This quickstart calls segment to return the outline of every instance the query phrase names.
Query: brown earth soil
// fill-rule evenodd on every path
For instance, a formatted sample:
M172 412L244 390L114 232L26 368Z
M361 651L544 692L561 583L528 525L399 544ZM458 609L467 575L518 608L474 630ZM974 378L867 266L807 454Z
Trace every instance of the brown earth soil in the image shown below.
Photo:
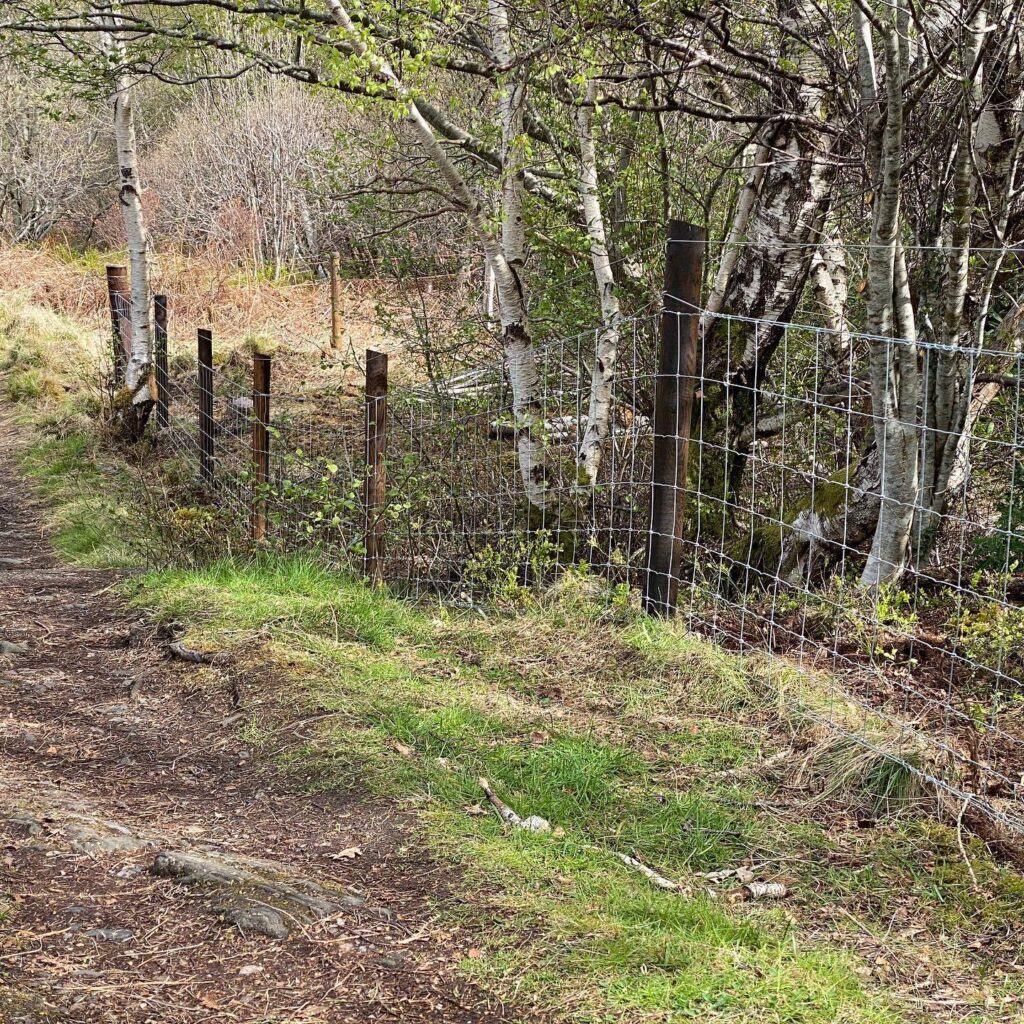
M8 1024L58 1022L299 1024L386 1021L488 1022L514 1019L496 999L460 978L455 965L472 946L471 937L445 928L432 908L446 899L445 872L421 849L411 819L357 789L343 796L306 796L264 767L255 766L238 732L245 715L247 680L224 673L223 686L198 685L206 667L167 661L158 644L131 642L136 616L123 607L113 589L117 574L61 566L42 534L40 510L2 451L10 446L0 430L0 641L10 644L0 662L0 1019ZM193 857L194 877L167 877L152 871L158 853Z

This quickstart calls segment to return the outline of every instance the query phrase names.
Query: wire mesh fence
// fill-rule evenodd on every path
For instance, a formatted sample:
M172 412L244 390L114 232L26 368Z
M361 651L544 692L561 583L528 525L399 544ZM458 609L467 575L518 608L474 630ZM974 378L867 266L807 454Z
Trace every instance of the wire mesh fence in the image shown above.
M1024 557L1022 360L1020 347L949 346L695 311L666 311L621 321L596 477L582 473L581 447L591 418L597 329L535 348L537 391L530 429L515 415L508 366L499 359L446 379L391 387L383 394L270 391L266 430L253 448L255 395L246 363L213 369L209 438L202 437L199 379L172 379L166 450L196 466L204 447L213 454L207 496L236 522L238 536L251 535L255 508L266 516L260 538L280 548L314 549L326 560L365 573L369 559L394 591L470 603L548 583L573 566L624 588L643 587L651 571L656 446L667 436L688 435L689 469L670 492L679 614L690 628L737 652L770 654L776 667L814 681L803 699L810 719L905 768L948 808L979 814L1015 832L1024 830L1024 730L1020 723L1024 664ZM692 422L655 428L658 335L696 335L695 367L684 383L693 391ZM376 423L386 479L383 492L369 504L370 435ZM538 491L523 472L523 443L532 444L544 480ZM892 582L865 587L862 577L872 560ZM904 539L879 548L880 523Z

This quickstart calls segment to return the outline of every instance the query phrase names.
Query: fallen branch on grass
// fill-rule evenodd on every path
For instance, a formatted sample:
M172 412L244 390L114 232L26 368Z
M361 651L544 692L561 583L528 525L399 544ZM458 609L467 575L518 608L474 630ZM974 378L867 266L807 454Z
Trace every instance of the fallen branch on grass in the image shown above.
M547 832L551 830L550 823L542 817L535 815L523 818L499 798L494 792L487 779L480 777L477 782L502 821L515 827L534 832Z
M167 644L167 650L170 656L189 663L200 664L219 665L227 663L230 659L230 655L225 652L208 653L195 650L177 642Z
M625 864L643 875L656 886L662 889L670 891L678 891L682 888L679 883L667 878L648 866L631 856L615 851L608 851Z
M775 882L748 882L743 888L752 900L763 899L776 900L784 898L787 894L787 888L783 883Z
M773 769L789 763L797 756L797 752L792 748L787 748L763 760L714 773L710 778L722 781L728 780L737 781L748 777L766 774Z
M715 872L697 873L698 876L714 882L732 877L746 883L743 887L751 899L782 899L787 893L786 887L780 883L753 882L753 873L747 866ZM476 781L502 821L515 827L536 832L547 832L552 829L547 819L534 815L523 818L499 798L486 778L481 777ZM655 886L665 891L689 893L687 889L678 882L668 878L631 855L594 846L588 846L595 852L612 855L624 864L642 875ZM715 896L715 890L707 889L708 895Z

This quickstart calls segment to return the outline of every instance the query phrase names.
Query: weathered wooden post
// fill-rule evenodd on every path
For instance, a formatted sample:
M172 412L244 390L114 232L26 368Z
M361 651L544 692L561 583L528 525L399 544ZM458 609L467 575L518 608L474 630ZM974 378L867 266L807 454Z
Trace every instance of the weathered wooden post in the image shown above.
M266 537L266 488L270 473L270 432L271 356L258 353L254 355L253 380L252 460L253 474L251 534L253 540L260 541Z
M200 478L205 483L212 483L214 478L214 407L212 341L212 330L207 328L199 328L197 334L198 366L199 413L198 419L200 448Z
M123 382L128 361L130 357L131 333L131 293L128 269L123 266L110 265L106 267L106 276L112 328L112 353L115 385Z
M675 220L669 222L658 372L655 389L653 470L651 516L642 604L649 614L668 615L676 608L682 559L688 455L697 363L701 284L706 237L704 229Z
M388 354L367 349L365 384L365 452L366 476L364 485L365 537L364 574L375 586L383 579L383 559L386 523L383 514L386 502L386 467L385 463L387 419L388 367Z
M163 429L169 426L169 383L168 360L168 300L166 295L159 294L154 296L155 360L155 371L157 387L157 401L155 411L158 426Z
M335 251L330 254L330 288L331 310L331 347L335 350L341 349L343 345L343 324L342 293L340 277L340 253Z

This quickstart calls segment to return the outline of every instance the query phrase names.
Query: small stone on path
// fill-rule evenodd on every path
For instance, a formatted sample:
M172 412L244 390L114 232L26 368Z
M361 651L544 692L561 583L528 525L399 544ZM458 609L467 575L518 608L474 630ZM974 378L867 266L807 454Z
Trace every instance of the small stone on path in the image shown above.
M94 938L101 941L124 942L131 940L134 936L133 932L129 929L115 928L94 928L86 931L82 933L85 937Z

